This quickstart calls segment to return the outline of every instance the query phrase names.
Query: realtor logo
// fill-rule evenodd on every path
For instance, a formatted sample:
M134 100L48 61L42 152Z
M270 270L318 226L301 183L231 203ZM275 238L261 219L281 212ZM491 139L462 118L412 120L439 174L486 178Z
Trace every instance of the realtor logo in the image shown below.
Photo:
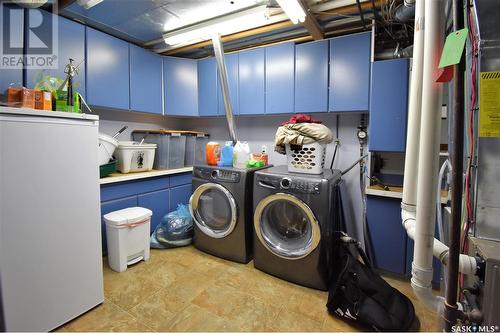
M58 57L58 28L57 1L52 2L52 13L38 8L29 8L34 1L32 0L0 0L0 69L56 69L58 66L57 55Z

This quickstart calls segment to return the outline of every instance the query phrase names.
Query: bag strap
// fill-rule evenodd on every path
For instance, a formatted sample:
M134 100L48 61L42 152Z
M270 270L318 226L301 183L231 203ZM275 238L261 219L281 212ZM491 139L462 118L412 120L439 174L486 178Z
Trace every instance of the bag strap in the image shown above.
M346 246L353 245L363 262L368 268L372 269L372 264L368 257L367 256L360 243L356 240L345 233L341 231L341 235L342 234L340 238L343 243L345 243Z

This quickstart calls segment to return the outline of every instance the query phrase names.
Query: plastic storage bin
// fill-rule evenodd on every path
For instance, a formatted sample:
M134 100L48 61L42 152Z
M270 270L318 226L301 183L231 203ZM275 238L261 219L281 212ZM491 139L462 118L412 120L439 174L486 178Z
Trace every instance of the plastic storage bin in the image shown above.
M149 239L150 233L150 223L152 214L151 210L140 207L132 207L108 213L104 217L106 228L108 258L108 262L111 269L118 272L122 272L126 270L127 266L138 262L142 260L147 261L150 255Z
M299 145L296 149L287 144L286 147L287 163L289 172L303 173L310 174L321 174L323 171L325 159L325 150L326 145L318 143L313 143L311 144L306 144L301 147Z
M152 171L157 145L153 144L139 144L138 142L128 141L120 141L115 153L115 156L117 160L117 169L122 173L137 172Z
M209 136L207 133L199 132L191 132L185 134L186 138L186 146L185 161L184 166L202 165L206 163L206 145L209 141Z
M144 137L144 142L154 144L156 144L158 148L156 151L155 156L154 169L171 169L184 167L185 154L186 148L186 140L185 131L161 130L137 130L132 133L134 141L141 141Z

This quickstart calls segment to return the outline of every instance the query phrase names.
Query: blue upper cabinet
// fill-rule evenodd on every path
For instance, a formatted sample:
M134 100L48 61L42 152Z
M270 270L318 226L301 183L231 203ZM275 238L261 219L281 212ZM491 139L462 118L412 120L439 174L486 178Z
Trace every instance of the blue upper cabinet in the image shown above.
M92 105L121 109L129 109L129 88L130 83L129 72L129 44L121 40L109 35L87 27L87 41L86 48L87 70L87 102Z
M239 114L239 97L238 84L239 78L238 74L239 70L239 53L233 53L231 54L225 55L225 62L227 73L229 90L230 94L232 108L234 114ZM218 88L218 113L222 115L226 114L225 113L224 102L219 81Z
M12 55L22 55L23 53L24 16L24 10L4 3L2 5L2 15L0 15L0 23L2 27L2 35L9 28L8 39L9 37L9 42L7 45L6 36L3 37L3 55L7 56ZM23 68L22 65L18 67L0 67L0 94L4 94L6 89L11 85L19 87L23 85ZM4 19L9 19L8 22Z
M162 59L160 56L135 45L130 45L130 110L160 114L162 114Z
M263 48L258 48L239 53L239 115L261 114L265 114L265 52Z
M198 110L200 116L214 116L218 115L217 88L218 81L217 78L217 71L215 58L206 58L198 61Z
M265 78L266 82L265 87L266 91L265 98L266 96L265 105L267 114L285 113L293 113L294 111L295 59L295 44L290 42L270 46L265 48Z
M198 116L198 73L196 60L171 57L164 57L163 60L165 112L166 115L189 116Z
M40 19L40 14L45 22L52 22L56 19L58 33L57 38L57 43L52 44L58 46L54 53L57 57L55 64L56 68L52 69L26 69L26 86L30 88L34 88L36 82L40 80L43 75L50 75L64 80L67 76L64 72L66 66L69 62L70 58L74 60L74 64L78 66L79 74L73 79L74 87L74 91L76 91L86 98L85 89L86 91L85 68L85 27L80 24L42 10L28 10L28 25L32 25L36 26ZM37 37L42 40L52 40L52 25L43 23L40 28L36 30ZM29 47L25 49L28 55L41 53L35 49Z
M328 57L329 45L328 40L323 40L296 45L295 50L295 113L326 112L328 109Z
M329 90L329 111L335 112L358 111L368 111L369 105L370 71L371 45L371 33L368 32L334 38L330 40L330 67Z
M394 60L377 61L372 64L372 77L370 107L369 138L369 149L373 151L404 152L406 144L407 113L408 105L408 95L409 59L392 59Z

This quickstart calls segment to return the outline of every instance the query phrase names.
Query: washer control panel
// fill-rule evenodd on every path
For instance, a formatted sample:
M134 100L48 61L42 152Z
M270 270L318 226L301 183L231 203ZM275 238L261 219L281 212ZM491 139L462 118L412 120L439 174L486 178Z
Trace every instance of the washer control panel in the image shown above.
M194 172L196 177L204 179L222 182L226 182L237 183L239 182L241 177L240 173L235 171L222 169L200 168L196 168Z
M271 189L277 189L284 190L289 193L319 194L321 190L320 181L316 181L290 177L263 176L259 178L258 184L259 186Z

